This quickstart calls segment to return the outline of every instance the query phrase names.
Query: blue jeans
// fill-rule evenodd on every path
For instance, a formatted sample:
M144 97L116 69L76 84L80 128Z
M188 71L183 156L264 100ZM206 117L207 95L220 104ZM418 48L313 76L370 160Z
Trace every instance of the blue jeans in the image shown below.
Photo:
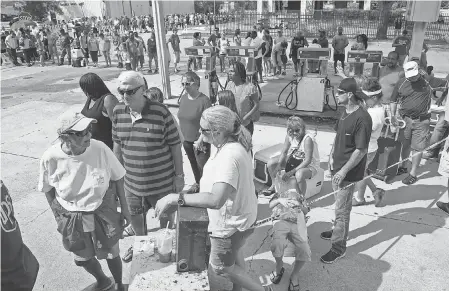
M354 184L347 188L340 190L334 195L335 199L335 219L333 227L333 231L331 239L331 250L338 254L343 254L346 250L346 243L348 236L349 230L350 214L352 207L352 199L355 186ZM340 186L343 188L348 185L352 183L352 182L343 181ZM334 185L333 184L334 191L337 190Z

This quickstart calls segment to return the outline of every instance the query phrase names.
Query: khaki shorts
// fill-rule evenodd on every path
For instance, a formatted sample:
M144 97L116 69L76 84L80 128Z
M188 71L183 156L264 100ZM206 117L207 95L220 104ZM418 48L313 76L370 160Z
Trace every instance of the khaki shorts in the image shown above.
M416 119L412 119L408 117L404 117L403 120L405 121L406 125L404 129L400 131L400 139L405 143L411 143L411 149L415 151L421 151L425 149L428 145L430 137L430 119L421 119L423 120Z
M176 64L180 62L180 52L174 52L173 55L174 63L176 63Z
M284 256L284 251L287 246L288 240L294 244L295 248L295 257L297 261L311 261L311 250L308 241L304 241L299 234L298 229L298 224L283 220L279 220L274 224L273 229L271 249L273 256L278 258Z

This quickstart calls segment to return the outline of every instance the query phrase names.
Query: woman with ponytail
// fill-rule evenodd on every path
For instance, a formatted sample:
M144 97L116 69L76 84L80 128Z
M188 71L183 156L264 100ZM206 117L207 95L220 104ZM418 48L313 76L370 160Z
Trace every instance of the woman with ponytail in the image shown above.
M254 231L250 227L255 223L257 216L257 199L254 194L255 188L253 180L253 174L252 161L250 153L252 146L250 133L240 122L236 114L224 106L218 105L207 109L203 112L200 122L200 131L205 142L209 142L217 148L216 153L211 155L204 167L203 175L200 182L201 193L185 195L183 193L177 194L171 194L159 200L155 208L155 215L159 217L172 205L201 207L208 209L209 223L208 230L210 234L211 250L209 263L212 271L227 278L234 284L234 289L243 288L248 290L261 291L271 290L271 287L264 287L246 273L243 252L243 247L248 237ZM218 290L219 288L210 279L211 290Z

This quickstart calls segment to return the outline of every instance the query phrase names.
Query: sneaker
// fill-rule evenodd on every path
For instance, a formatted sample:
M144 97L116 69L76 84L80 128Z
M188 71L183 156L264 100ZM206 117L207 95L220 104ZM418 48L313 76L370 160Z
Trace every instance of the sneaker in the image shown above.
M322 239L329 240L331 239L333 231L331 229L330 231L326 231L321 233L320 236Z
M330 251L321 257L320 260L324 263L328 264L332 264L333 263L339 259L344 257L345 255L345 253L341 254L338 254L331 250Z
M199 193L199 185L196 183L194 184L188 189L186 193L188 194Z
M359 201L354 197L352 199L352 206L361 206L366 204L366 201L365 200Z
M449 203L445 203L438 201L436 204L436 205L439 209L443 211L447 214L449 214Z
M385 190L378 188L374 191L373 195L375 200L375 207L380 207L385 206L382 204L385 193Z
M286 74L285 70L284 72L283 70L282 75L285 76Z

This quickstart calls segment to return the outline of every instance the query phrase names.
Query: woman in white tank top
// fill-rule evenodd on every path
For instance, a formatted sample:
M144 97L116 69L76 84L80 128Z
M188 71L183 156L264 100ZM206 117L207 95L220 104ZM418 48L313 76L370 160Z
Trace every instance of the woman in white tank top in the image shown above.
M269 173L273 182L278 172L284 170L285 172L281 178L285 181L290 180L291 176L297 178L291 180L294 185L290 185L297 189L299 193L304 194L306 193L307 188L306 180L311 178L318 173L317 171L320 166L320 160L318 148L314 135L307 133L304 121L300 117L292 116L287 120L287 134L285 138L284 145L280 156L269 160L267 165ZM263 191L262 194L269 196L275 192L274 183L271 187Z

